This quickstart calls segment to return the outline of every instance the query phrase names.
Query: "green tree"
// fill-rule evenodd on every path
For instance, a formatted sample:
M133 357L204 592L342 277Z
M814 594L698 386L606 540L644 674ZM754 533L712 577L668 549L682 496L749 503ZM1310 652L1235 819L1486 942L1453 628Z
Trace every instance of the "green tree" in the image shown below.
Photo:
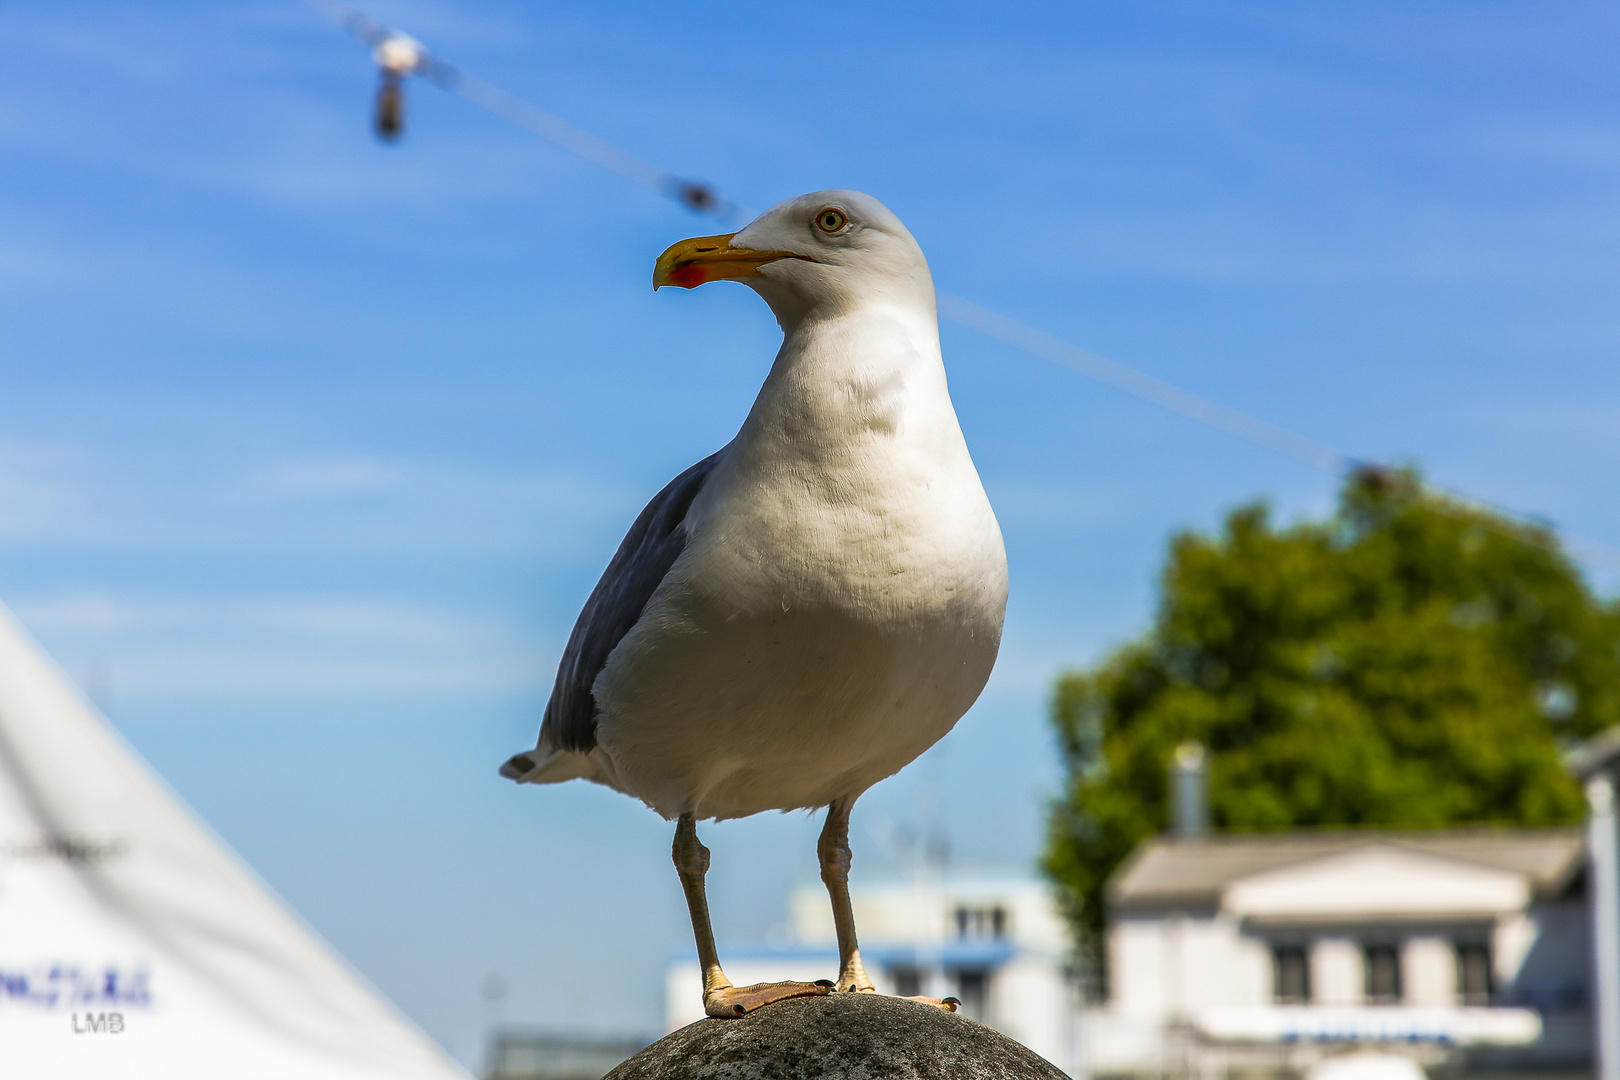
M1560 745L1620 722L1620 604L1597 600L1548 533L1425 493L1416 473L1362 470L1346 484L1334 517L1278 529L1261 503L1233 511L1216 539L1184 532L1172 541L1156 626L1146 638L1122 648L1091 670L1067 673L1058 681L1051 711L1066 767L1066 789L1051 808L1045 866L1062 891L1084 947L1098 960L1105 882L1134 846L1168 825L1168 766L1175 746L1190 738L1208 747L1211 823L1217 830L1254 831L1317 826L1433 827L1461 823L1545 825L1579 820L1583 799L1560 763Z

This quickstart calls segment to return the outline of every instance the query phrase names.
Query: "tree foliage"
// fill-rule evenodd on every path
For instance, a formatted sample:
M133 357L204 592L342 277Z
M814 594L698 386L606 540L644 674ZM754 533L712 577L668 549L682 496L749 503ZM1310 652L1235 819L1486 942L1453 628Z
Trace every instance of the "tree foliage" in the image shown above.
M1544 825L1578 820L1582 804L1578 787L1560 765L1560 744L1620 722L1620 604L1599 601L1547 533L1426 494L1415 474L1365 470L1348 481L1333 518L1278 529L1262 503L1235 510L1216 539L1185 532L1172 540L1155 629L1090 670L1066 673L1057 684L1051 712L1066 770L1066 789L1051 809L1046 867L1064 893L1083 940L1095 946L1104 921L1104 884L1131 849L1169 823L1167 769L1175 746L1191 738L1208 747L1211 822L1217 830L1256 831L1315 826L1433 827L1461 823Z

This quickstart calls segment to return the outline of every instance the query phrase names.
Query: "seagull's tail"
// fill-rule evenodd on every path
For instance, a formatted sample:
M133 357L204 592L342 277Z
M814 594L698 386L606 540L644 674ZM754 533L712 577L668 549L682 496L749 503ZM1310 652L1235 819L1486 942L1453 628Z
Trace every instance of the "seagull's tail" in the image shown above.
M593 778L598 770L590 755L544 748L515 755L501 766L499 775L519 783L558 783L577 778Z

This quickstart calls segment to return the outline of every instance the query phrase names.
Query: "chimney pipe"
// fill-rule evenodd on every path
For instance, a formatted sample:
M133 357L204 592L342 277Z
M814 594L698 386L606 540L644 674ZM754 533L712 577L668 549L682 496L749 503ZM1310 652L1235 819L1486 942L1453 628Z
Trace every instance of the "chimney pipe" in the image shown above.
M1170 771L1173 834L1180 840L1195 841L1206 837L1209 830L1209 815L1206 753L1202 743L1190 740L1182 743L1175 750Z

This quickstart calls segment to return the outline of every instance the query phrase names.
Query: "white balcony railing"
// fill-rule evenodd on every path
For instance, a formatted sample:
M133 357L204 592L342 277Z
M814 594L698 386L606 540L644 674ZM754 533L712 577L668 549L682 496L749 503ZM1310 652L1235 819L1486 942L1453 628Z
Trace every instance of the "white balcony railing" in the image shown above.
M1193 1018L1196 1030L1207 1040L1224 1043L1430 1043L1448 1046L1485 1045L1524 1045L1535 1042L1542 1034L1541 1016L1533 1009L1496 1007L1347 1006L1281 1005L1277 1006L1216 1008L1202 1011Z

